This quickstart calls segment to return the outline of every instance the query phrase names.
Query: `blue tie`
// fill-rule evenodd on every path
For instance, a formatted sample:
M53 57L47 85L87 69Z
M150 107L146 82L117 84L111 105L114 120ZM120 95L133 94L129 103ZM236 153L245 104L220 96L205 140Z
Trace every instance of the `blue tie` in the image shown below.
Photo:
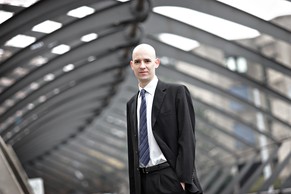
M140 115L140 129L139 154L140 163L144 165L145 166L147 165L150 159L149 149L148 138L147 128L146 105L145 92L146 92L143 88L140 93L141 94L141 98Z

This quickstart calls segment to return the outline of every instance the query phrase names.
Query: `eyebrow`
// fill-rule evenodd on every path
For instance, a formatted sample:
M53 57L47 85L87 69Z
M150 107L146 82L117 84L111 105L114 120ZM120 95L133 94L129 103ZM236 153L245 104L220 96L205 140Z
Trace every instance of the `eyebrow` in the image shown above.
M135 59L134 62L145 61L152 61L152 59L150 58L145 58L143 59Z

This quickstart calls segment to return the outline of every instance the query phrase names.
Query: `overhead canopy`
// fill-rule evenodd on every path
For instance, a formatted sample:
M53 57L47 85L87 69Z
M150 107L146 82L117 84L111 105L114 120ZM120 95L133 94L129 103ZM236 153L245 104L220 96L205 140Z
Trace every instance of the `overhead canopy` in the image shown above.
M50 194L75 193L128 193L126 126L125 104L137 91L137 82L129 67L132 48L142 42L150 44L155 48L162 63L157 71L159 79L187 85L192 95L196 116L196 136L197 142L196 164L202 185L207 194L234 193L235 189L241 193L248 193L268 190L271 185L276 189L286 190L290 189L291 170L288 166L291 152L286 146L290 145L291 76L291 61L290 57L291 29L290 23L291 5L290 1L269 1L253 10L241 4L232 4L228 1L201 0L157 0L117 1L113 0L51 1L47 0L9 1L0 1L0 112L0 133L4 140L14 148L29 177L40 177L44 180L46 193ZM272 18L255 13L254 10L272 14ZM258 6L257 1L248 1L249 5ZM185 40L175 38L187 38L185 43L176 45ZM268 9L266 5L272 5L274 9ZM234 25L227 29L228 24Z

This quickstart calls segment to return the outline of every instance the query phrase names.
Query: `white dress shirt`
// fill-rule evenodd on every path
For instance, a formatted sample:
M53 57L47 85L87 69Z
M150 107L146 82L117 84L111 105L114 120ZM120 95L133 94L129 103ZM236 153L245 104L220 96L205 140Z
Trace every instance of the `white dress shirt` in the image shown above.
M141 91L141 89L145 89L146 91L145 95L147 108L147 126L148 136L150 155L150 160L146 167L153 166L164 162L167 161L165 157L161 151L153 135L151 122L152 114L152 110L153 100L158 81L158 78L155 76L151 82L147 84L144 88L139 87L139 91ZM140 113L141 98L140 93L138 97L137 110L137 117L138 125L139 127ZM138 128L138 135L140 130ZM145 166L140 166L143 167Z

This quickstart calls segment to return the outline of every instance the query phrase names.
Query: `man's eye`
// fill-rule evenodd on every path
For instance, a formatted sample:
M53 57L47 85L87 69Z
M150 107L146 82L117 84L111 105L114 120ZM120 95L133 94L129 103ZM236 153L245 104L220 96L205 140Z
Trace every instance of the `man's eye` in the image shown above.
M139 64L141 62L139 61L134 61L135 64Z
M145 60L145 63L150 63L152 61L150 60Z

